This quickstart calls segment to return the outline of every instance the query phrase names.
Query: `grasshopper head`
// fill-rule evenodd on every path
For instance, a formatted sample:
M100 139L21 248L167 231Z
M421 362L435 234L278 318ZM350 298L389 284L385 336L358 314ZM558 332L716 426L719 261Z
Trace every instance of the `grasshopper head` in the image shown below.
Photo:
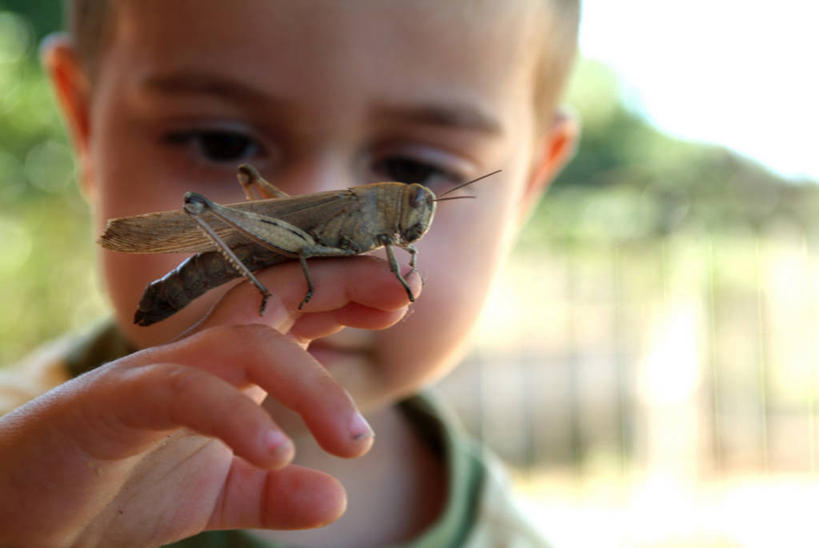
M436 206L434 193L425 186L418 184L410 184L404 189L399 227L400 235L405 242L410 243L421 238L429 228L432 222Z

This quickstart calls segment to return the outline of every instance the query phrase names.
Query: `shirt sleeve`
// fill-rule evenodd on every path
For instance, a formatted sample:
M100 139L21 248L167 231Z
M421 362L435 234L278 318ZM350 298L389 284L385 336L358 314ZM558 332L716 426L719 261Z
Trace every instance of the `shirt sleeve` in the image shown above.
M74 344L74 337L66 337L45 345L19 363L0 369L0 416L5 414L61 384L69 380L70 376L65 357Z

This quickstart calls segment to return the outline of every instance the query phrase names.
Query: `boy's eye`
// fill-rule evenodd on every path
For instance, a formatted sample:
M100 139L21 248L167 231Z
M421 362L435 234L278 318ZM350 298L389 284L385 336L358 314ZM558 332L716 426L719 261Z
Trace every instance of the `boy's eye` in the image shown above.
M260 147L257 141L245 134L237 131L225 130L193 130L168 134L165 138L165 141L172 144L189 146L192 152L209 162L216 163L229 163L234 164L251 159L260 153Z
M383 181L392 181L421 184L430 188L456 184L460 181L461 177L446 169L433 164L405 156L389 156L376 162L373 168L376 175Z

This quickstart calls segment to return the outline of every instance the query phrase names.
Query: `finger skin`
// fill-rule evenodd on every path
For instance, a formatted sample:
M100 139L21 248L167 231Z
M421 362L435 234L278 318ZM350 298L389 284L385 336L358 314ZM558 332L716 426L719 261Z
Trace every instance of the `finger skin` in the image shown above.
M325 312L319 312L302 315L290 329L289 334L299 340L309 341L328 336L339 331L345 326L363 329L378 329L384 326L392 326L399 322L406 314L406 310L390 311L379 311L352 303L342 309Z
M324 526L336 520L345 512L347 500L345 491L339 482L327 474L295 465L276 471L263 470L249 465L241 459L234 459L231 469L207 527L215 529L260 527L270 529L300 529Z
M357 415L351 399L296 342L268 327L256 325L214 328L164 348L149 349L81 376L40 399L22 407L0 421L0 471L5 483L0 503L0 545L22 544L3 535L13 533L65 539L80 533L116 499L144 452L159 446L172 428L184 426L221 439L263 474L288 461L291 455L266 448L263 433L273 426L270 417L238 388L254 383L269 391L287 391L270 383L292 387L284 399L302 411L318 398L317 409L304 414L326 446L341 456L354 456L367 450L372 441L350 430L349 417ZM290 498L296 497L297 486L328 496L326 505L293 505L282 499L277 506L266 499L257 514L265 523L302 527L331 519L344 509L338 486L323 476L310 476L305 483L281 483L297 476L287 475L255 476L259 481ZM236 504L238 499L229 488L224 501ZM287 367L274 367L273 359L285 361ZM231 351L228 341L236 342L240 352ZM72 500L72 511L66 511L65 500ZM48 523L52 529L44 532L42 523ZM197 362L199 369L184 362ZM40 544L26 541L22 545Z
M128 457L140 451L164 431L184 426L206 436L218 438L231 447L236 454L261 467L278 468L288 463L293 455L293 444L276 426L268 415L249 397L230 383L207 371L174 363L153 363L147 365L101 373L101 383L110 384L110 389L106 390L103 404L111 413L95 414L94 410L81 406L76 412L85 414L79 419L95 428L82 431L87 435L78 440L94 458L108 460Z
M290 278L302 272L265 272L265 281L275 292L261 326L257 312L258 294L245 284L231 290L193 334L173 343L152 347L85 373L0 419L0 545L25 546L76 544L131 546L163 544L209 528L238 527L302 528L328 524L343 513L346 503L343 488L329 475L291 465L293 446L258 404L266 394L302 415L315 438L326 451L345 458L363 455L373 443L372 434L347 393L305 349L311 339L347 326L385 328L402 318L409 303L405 292L381 261L367 256L347 260L310 262L318 290L304 311L297 311L303 289ZM420 291L420 279L411 275L408 280Z
M251 384L259 386L271 396L302 416L319 443L327 451L341 457L355 457L367 452L372 442L372 433L361 426L358 412L349 395L303 347L292 338L281 334L268 326L258 325L227 326L212 328L163 349L163 359L209 372L238 387L245 387ZM154 349L133 356L137 362L154 363L158 360ZM203 413L203 405L196 408L199 413Z
M374 329L383 329L395 323L395 315L402 316L409 304L406 292L396 279L384 260L369 256L357 256L348 258L310 260L310 269L315 288L313 297L302 309L298 309L306 290L303 274L297 263L288 263L257 273L258 279L268 287L272 294L268 300L264 314L260 317L258 311L260 296L256 287L249 283L242 283L231 289L196 328L200 330L217 325L258 323L262 322L286 333L297 319L310 314L333 312L339 324ZM421 279L416 271L408 275L408 282L417 299L422 289ZM378 311L396 313L378 315Z

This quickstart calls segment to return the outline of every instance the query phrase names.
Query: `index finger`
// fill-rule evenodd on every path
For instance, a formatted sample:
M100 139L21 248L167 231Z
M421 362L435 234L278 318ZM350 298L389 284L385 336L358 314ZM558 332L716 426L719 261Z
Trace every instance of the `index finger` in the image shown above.
M188 338L165 346L148 349L133 355L131 364L136 367L164 362L190 366L210 373L239 388L256 385L287 407L300 414L320 445L329 452L342 457L356 457L366 452L372 443L372 431L349 395L309 353L291 338L264 325L248 325L222 326L207 329Z
M304 297L307 287L302 271L298 263L288 263L259 272L256 277L271 291L264 314L259 316L260 293L251 283L239 284L227 293L195 329L199 330L218 325L264 323L286 334L297 320L306 315L323 315L320 320L313 320L314 324L322 324L324 330L331 329L333 321L340 327L344 325L374 329L385 328L397 322L404 314L410 303L407 294L384 260L370 256L357 256L348 258L310 259L309 267L314 286L313 298L300 311L298 307ZM416 296L421 293L421 282L418 274L412 274L407 280ZM323 332L315 336L328 334Z

